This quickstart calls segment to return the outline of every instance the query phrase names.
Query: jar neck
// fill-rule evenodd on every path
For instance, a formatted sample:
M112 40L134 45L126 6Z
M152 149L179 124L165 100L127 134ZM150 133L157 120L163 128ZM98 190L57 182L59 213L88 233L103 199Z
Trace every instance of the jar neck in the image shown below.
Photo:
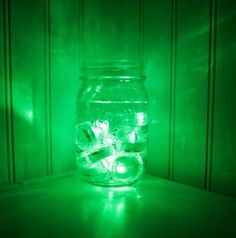
M83 73L82 80L90 80L115 81L142 81L146 78L143 74L142 68L140 65L129 63L131 62L125 61L117 61L119 62L106 63L108 62L103 63L91 64L84 65L82 69Z

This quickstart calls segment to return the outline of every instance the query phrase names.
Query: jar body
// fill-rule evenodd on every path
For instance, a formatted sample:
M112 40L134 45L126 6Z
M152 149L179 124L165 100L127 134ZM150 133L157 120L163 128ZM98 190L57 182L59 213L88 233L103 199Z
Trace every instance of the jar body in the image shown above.
M135 183L143 174L147 161L148 107L148 99L144 84L143 78L134 78L126 76L116 77L113 71L113 76L96 78L96 77L89 78L84 78L77 97L77 111L76 134L76 162L80 173L88 182L99 185L106 186L123 186Z

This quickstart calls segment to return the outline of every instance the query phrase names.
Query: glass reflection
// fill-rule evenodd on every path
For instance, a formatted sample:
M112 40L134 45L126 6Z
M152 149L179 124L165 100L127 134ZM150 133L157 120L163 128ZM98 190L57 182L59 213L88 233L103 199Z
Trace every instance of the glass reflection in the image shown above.
M81 213L81 217L83 221L83 224L91 225L93 230L94 237L111 237L111 234L120 234L122 238L127 229L126 225L130 215L131 214L136 212L139 204L139 200L141 197L135 187L129 187L111 188L90 186L91 190L87 195L83 197L82 201L80 201Z

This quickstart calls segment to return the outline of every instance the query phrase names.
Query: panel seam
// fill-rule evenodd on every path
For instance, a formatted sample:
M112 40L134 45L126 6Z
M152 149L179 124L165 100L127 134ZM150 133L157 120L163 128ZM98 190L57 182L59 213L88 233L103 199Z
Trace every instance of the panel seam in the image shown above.
M138 40L139 44L138 48L139 46L138 59L138 63L140 63L143 68L143 53L144 49L143 51L144 44L143 46L144 34L144 0L139 0L139 36L138 34L139 39Z
M205 189L210 191L211 189L212 177L212 171L213 149L214 126L215 101L215 89L216 67L216 42L217 20L217 0L210 0L210 4L209 21L210 21L209 28L209 47L208 70L208 94L207 109L206 142L206 150L205 173L205 182L204 187Z
M12 53L11 44L11 35L10 4L11 4L10 0L3 0L3 32L4 38L3 36L4 52L4 70L5 90L5 94L6 122L6 126L7 148L7 155L8 177L8 181L10 184L16 182L15 164L14 149L14 132L13 109L13 103L12 80L12 70L11 57Z
M80 11L79 9L80 17L80 23L79 27L80 37L80 60L83 64L85 60L84 58L85 54L84 56L85 39L84 24L84 9L85 5L84 4L84 0L80 0Z
M44 55L45 61L45 90L46 94L45 101L45 111L46 131L46 147L47 169L47 174L52 176L53 172L53 166L52 145L52 138L51 127L52 123L51 106L51 37L50 39L51 29L50 12L51 8L50 4L50 0L44 0L45 7L44 10L45 14L44 19L44 47L45 51Z
M174 160L175 138L175 113L176 101L175 103L176 97L176 66L177 44L177 0L172 0L171 3L171 40L170 67L170 96L169 101L170 99L169 120L169 148L168 169L168 179L170 180L174 180Z

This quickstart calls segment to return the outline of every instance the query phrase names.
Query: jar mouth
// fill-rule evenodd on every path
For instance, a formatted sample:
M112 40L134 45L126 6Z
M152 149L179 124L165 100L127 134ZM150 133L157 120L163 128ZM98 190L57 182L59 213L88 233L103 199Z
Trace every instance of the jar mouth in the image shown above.
M91 79L96 80L123 80L127 81L134 80L143 80L146 78L143 74L143 69L142 65L132 61L124 60L120 60L118 61L106 61L91 63L84 63L82 67L82 71L83 75L81 78L82 80L87 79L87 80Z

